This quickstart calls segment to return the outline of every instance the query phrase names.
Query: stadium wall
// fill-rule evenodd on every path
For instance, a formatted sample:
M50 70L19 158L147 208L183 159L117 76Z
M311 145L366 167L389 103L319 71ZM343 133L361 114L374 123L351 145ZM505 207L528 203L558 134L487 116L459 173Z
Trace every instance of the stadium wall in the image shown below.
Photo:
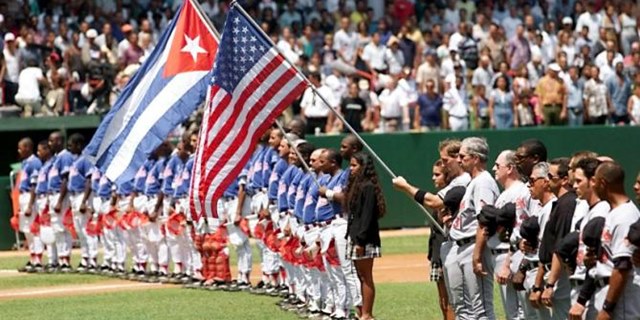
M404 176L412 183L428 190L433 190L431 179L431 167L438 157L437 148L439 141L448 138L463 138L475 135L485 137L490 144L490 157L489 170L493 165L493 161L501 150L516 148L521 141L530 138L538 138L546 144L549 152L549 159L561 156L568 156L574 152L588 149L617 159L625 168L627 173L626 182L627 191L632 195L632 187L640 166L640 127L596 127L568 128L527 128L505 131L485 131L456 133L450 132L375 134L363 134L363 137L396 174ZM69 133L80 132L90 137L98 123L95 119L88 118L81 121L76 119L65 123L42 119L38 126L13 124L9 127L0 126L4 138L0 140L3 150L9 150L0 160L0 166L4 175L8 176L10 163L16 162L16 145L19 138L30 135L36 142L40 139L46 139L50 131L58 129ZM422 211L416 207L412 200L392 188L391 179L379 166L378 171L388 205L388 213L381 222L381 228L421 227L427 225L427 220ZM14 232L9 227L8 220L12 214L9 199L9 177L0 177L0 246L0 250L8 250L15 241ZM338 148L343 136L328 136L308 137L311 142L320 147L329 147Z

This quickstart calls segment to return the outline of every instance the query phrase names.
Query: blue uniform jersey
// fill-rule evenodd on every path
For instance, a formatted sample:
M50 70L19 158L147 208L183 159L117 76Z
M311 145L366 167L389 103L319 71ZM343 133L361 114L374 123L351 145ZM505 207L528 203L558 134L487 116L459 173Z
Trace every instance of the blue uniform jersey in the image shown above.
M169 196L173 196L175 189L174 182L176 178L180 175L184 167L185 162L176 154L172 155L166 163L166 164L162 173L162 191L165 195Z
M294 215L301 221L303 221L304 209L304 205L306 201L306 196L309 189L310 183L312 180L312 174L314 174L310 172L306 172L300 181L299 185L297 186L295 200Z
M289 165L282 175L278 182L277 197L277 201L279 212L283 212L287 211L289 207L288 204L288 187L292 182L298 168L293 165Z
M111 198L112 194L112 188L113 184L112 183L105 175L101 175L98 185L97 191L97 195L101 198L106 199Z
M48 191L51 193L55 193L60 192L62 184L62 177L68 174L72 165L76 158L72 153L65 149L55 156L52 166L49 172L48 181Z
M101 173L97 167L94 167L91 171L91 183L92 191L96 194L99 188L99 184L101 177Z
M69 171L68 190L72 193L77 193L84 192L86 180L90 178L93 172L93 166L86 157L81 155L73 163Z
M132 194L134 190L134 186L133 184L134 180L133 179L122 183L118 185L116 189L116 193L117 195L126 197Z
M291 179L291 183L289 184L287 192L288 206L289 210L294 211L295 207L297 191L297 189L302 179L305 175L305 172L299 168L297 168L298 170L293 174L293 178Z
M223 197L232 198L237 197L238 195L238 187L239 179L235 178L227 188L223 194Z
M160 191L163 180L162 173L163 173L166 160L166 158L162 158L157 160L147 175L145 183L145 195L149 196L153 196L157 195Z
M323 174L317 175L318 185L310 178L308 185L308 190L306 194L305 199L303 210L303 222L306 224L310 224L316 222L316 209L319 197L320 197L318 183L320 186L324 186L329 182L330 176Z
M250 161L250 166L247 175L247 182L246 189L250 195L254 194L258 191L263 187L263 179L262 172L263 158L265 154L266 147L259 145L253 155Z
M191 180L191 177L193 170L194 161L195 157L191 156L184 165L180 173L175 176L174 183L174 198L182 198L188 196L189 188Z
M140 193L144 193L145 189L145 185L147 177L148 172L149 172L155 163L155 160L149 159L147 159L140 168L137 172L133 182L134 186L134 191Z
M280 158L276 163L272 170L269 178L268 193L268 198L271 200L277 200L278 198L279 181L281 180L284 173L290 167L286 160Z
M48 175L53 163L53 158L50 158L49 160L44 163L38 171L38 175L36 185L36 190L35 190L37 195L43 195L48 193Z
M342 209L340 203L337 201L330 201L325 197L320 197L317 204L316 211L316 217L318 222L326 221L332 219L336 215L342 213ZM326 185L325 185L327 189L336 192L342 192L345 179L347 176L343 170L341 170L330 178Z
M270 187L271 179L272 172L274 171L276 165L281 158L279 156L277 150L270 147L266 147L263 155L262 162L262 183L263 183L262 187L267 189ZM275 198L275 191L274 193L274 200Z
M19 185L19 190L21 193L30 191L31 187L37 183L39 169L42 167L42 163L37 156L32 154L32 155L22 161L21 165L21 169Z

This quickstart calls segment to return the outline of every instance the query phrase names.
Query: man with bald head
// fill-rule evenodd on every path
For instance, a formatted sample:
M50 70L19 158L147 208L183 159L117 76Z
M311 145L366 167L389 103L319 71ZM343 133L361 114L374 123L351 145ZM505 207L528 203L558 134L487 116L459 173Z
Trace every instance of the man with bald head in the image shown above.
M595 279L596 284L595 299L595 307L599 312L598 319L640 319L640 286L636 285L640 280L640 276L634 271L631 259L633 252L633 248L626 240L630 225L640 218L640 212L636 206L625 193L624 184L625 173L622 167L617 162L605 162L596 168L594 189L600 199L609 202L611 210L606 217L602 235L602 255L597 262L595 268L595 273L590 273Z
M34 271L36 268L41 269L41 264L40 260L43 252L43 245L38 235L31 234L31 226L37 214L34 209L36 197L35 192L35 187L39 170L42 166L42 161L33 153L34 144L30 138L22 138L18 144L18 153L21 160L21 170L18 179L19 190L20 194L18 199L19 207L19 231L23 233L28 243L30 258L26 265L18 271L27 272Z

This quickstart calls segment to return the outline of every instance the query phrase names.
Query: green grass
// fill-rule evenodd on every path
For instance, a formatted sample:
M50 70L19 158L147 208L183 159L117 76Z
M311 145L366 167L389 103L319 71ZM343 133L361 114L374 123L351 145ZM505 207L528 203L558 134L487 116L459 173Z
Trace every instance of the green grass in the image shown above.
M133 292L108 293L85 296L46 298L5 301L0 302L0 319L92 319L213 319L220 320L251 319L298 319L295 315L280 310L274 303L279 300L273 298L240 293L209 292L172 288ZM396 283L394 284L377 284L377 294L374 315L379 319L429 320L430 319L442 319L437 302L437 290L434 284ZM500 309L496 308L500 319L504 318Z
M31 275L15 277L3 277L0 281L0 290L23 288L45 287L52 286L87 284L97 283L110 280L111 278L92 275L66 274L38 274L36 275Z
M405 236L385 238L381 238L382 255L408 254L426 254L428 249L428 235L422 235L418 236Z
M408 254L412 254L421 253L426 254L428 237L426 234L421 236L404 236L385 238L382 239L382 251L383 255ZM15 270L23 266L28 259L26 255L23 257L6 257L0 258L0 270ZM237 262L237 257L233 248L230 248L230 261L231 265L235 265ZM257 248L254 244L252 247L253 252L254 262L259 262L259 253ZM80 260L80 254L72 254L72 264L74 268ZM47 263L46 253L42 263ZM98 262L102 261L100 255Z

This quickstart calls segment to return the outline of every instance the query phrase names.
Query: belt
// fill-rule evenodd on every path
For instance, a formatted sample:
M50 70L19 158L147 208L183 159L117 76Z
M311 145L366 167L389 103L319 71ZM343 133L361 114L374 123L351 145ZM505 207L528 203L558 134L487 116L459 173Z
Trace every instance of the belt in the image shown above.
M607 286L609 283L610 277L603 277L605 278L601 278L595 279L595 283L597 287L601 288Z
M472 243L474 243L476 239L474 238L476 237L471 237L460 240L455 240L455 241L458 246L463 246Z
M492 249L490 250L493 255L497 255L504 254L509 252L509 249Z

